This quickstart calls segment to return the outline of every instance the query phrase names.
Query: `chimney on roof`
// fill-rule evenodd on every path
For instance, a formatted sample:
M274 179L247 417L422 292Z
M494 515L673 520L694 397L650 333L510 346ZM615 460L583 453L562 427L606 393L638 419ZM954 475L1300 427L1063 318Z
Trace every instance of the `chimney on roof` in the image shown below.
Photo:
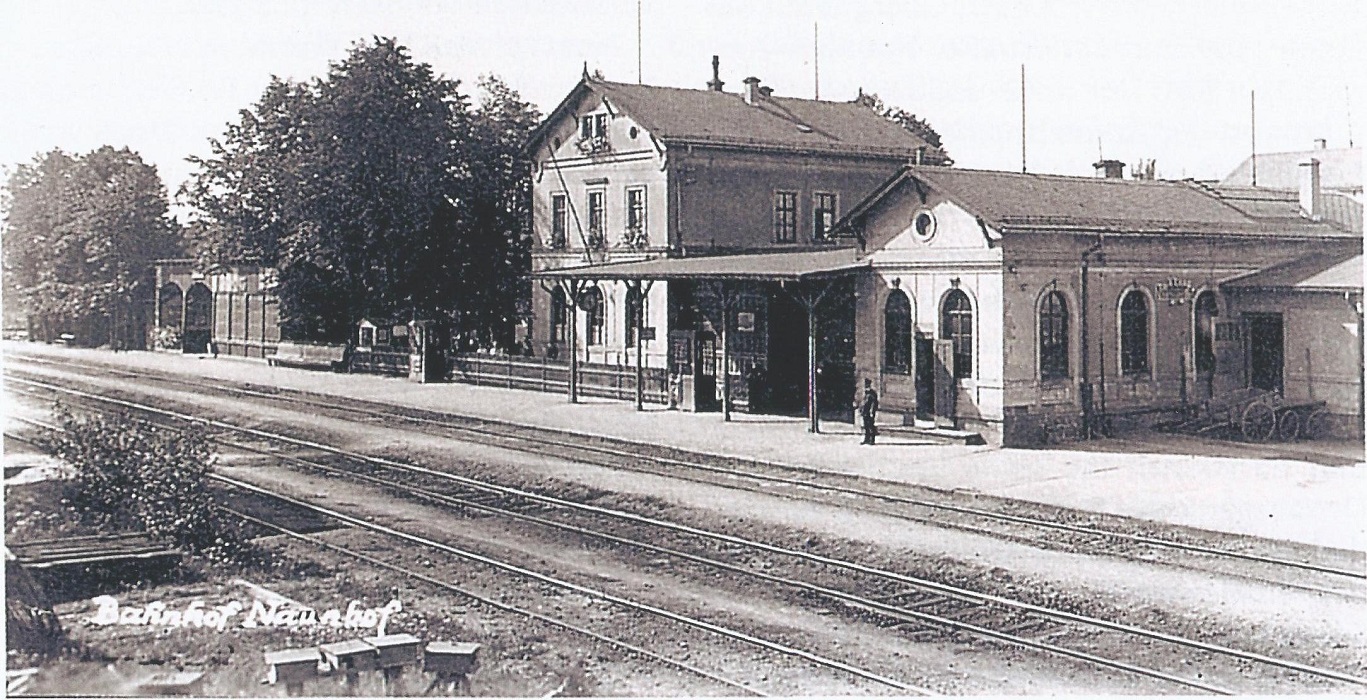
M1323 138L1314 139L1314 144L1315 150L1323 150L1327 149L1327 140Z
M1324 202L1321 187L1320 160L1312 158L1299 164L1299 202L1302 215L1316 221L1320 220L1324 213Z
M760 96L767 99L772 96L773 92L773 88L768 86L760 86L759 89Z
M927 148L923 145L921 146L917 146L914 152L914 165L920 165L924 164Z
M1126 164L1118 160L1110 159L1102 159L1092 165L1096 170L1096 176L1100 178L1111 179L1123 179L1124 175L1124 169Z
M707 82L707 86L710 91L721 92L723 87L724 83L719 76L719 56L715 55L712 58L712 68L713 76L711 80Z
M760 86L761 81L756 77L751 76L744 79L743 97L746 103L750 105L755 105L762 97Z

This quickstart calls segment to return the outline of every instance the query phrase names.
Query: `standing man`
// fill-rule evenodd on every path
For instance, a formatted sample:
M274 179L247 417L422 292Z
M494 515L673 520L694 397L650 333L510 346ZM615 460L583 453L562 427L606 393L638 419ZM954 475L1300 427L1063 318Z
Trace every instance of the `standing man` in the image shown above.
M861 444L871 445L875 444L876 429L875 424L876 415L879 407L878 393L873 388L871 380L866 378L864 382L864 397L862 402L858 407L863 425L863 440Z

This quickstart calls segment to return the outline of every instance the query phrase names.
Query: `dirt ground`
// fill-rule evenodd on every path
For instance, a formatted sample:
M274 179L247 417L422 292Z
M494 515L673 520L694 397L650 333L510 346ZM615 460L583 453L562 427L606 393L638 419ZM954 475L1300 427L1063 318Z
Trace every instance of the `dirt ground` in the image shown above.
M1297 645L1319 659L1361 663L1366 649L1362 600L1162 569L1135 562L1049 551L890 518L662 477L640 475L471 445L440 437L255 407L215 404L214 410L259 425L290 425L363 451L446 465L519 485L564 489L568 483L601 495L602 503L761 539L827 543L854 556L994 592L1037 591L1042 601L1256 649L1280 654ZM239 476L432 536L470 543L521 559L527 566L667 605L703 611L714 619L774 634L802 647L871 665L941 694L1172 693L1171 687L968 639L911 637L852 617L835 608L626 552L552 536L492 519L464 518L371 489L264 465L224 464ZM348 563L315 548L274 538L264 543L280 557L274 571L208 574L202 579L120 592L120 602L131 605L162 599L173 609L197 598L216 603L247 594L232 579L242 577L318 608L343 607L352 600L379 606L396 596L405 604L389 631L485 644L486 665L474 679L474 694L523 696L544 694L659 695L736 694L737 690L605 646L362 564ZM280 689L262 685L262 651L334 640L338 630L179 630L169 633L82 624L95 608L87 598L57 606L63 623L92 660L66 659L33 679L33 692L73 692L73 688L129 689L153 669L207 670L202 693L216 695L278 694ZM751 683L762 692L795 695L887 692L822 670L775 662L772 656L636 615L603 609L591 601L513 582L505 575L373 540L372 536L339 529L326 537L412 558L430 571L522 606L565 612L656 646L664 639L682 661ZM41 513L45 507L22 500L41 489L31 485L7 487L7 501ZM185 392L139 389L166 399L195 403ZM1314 684L1284 686L1277 680L1266 687L1311 692L1324 689ZM57 678L80 679L73 687L44 686ZM343 689L324 683L310 692L329 695ZM413 677L399 690L419 692Z

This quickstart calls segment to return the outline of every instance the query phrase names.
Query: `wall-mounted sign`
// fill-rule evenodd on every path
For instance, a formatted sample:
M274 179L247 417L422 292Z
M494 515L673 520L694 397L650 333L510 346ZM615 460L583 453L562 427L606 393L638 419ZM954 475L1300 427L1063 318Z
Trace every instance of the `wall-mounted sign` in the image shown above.
M656 331L655 327L643 327L641 330L641 337L642 341L653 341L656 337Z
M1171 277L1166 281L1155 284L1155 294L1159 301L1184 301L1190 298L1194 289L1189 280L1183 280L1175 277Z
M737 330L743 332L753 332L755 329L755 313L751 312L740 312L737 314L736 327Z

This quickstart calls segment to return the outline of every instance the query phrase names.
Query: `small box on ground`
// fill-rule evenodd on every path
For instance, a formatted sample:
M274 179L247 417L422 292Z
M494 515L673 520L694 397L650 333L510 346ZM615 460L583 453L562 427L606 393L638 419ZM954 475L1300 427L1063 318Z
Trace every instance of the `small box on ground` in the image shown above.
M267 681L273 685L278 683L285 684L300 683L318 677L322 658L318 647L290 649L269 652L265 652L265 661L268 666Z
M394 634L374 637L368 637L361 640L375 648L378 654L378 666L383 669L417 664L421 640L410 634Z
M345 673L352 673L378 669L378 651L375 647L361 640L348 640L331 644L321 645L319 649L329 669Z
M478 652L482 645L474 643L459 643L435 641L427 645L424 656L424 670L431 672L447 674L471 674L479 668Z
M155 674L141 683L138 688L139 692L147 695L160 696L184 696L200 694L200 686L205 674L201 671L189 671L187 672L167 672Z

